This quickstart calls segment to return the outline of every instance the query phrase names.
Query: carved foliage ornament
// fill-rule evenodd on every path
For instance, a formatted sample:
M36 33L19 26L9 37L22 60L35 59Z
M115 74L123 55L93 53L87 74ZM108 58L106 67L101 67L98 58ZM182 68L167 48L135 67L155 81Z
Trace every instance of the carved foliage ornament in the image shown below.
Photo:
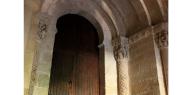
M40 19L38 24L39 32L38 30L38 35L39 39L44 39L46 35L47 31L47 23L44 19Z
M164 30L161 31L155 34L155 40L157 44L160 48L163 48L168 47L168 32Z
M124 42L122 45L122 42L120 38L121 37L117 37L112 39L113 50L114 56L116 60L117 61L121 60L127 57L128 57L127 54L127 47L126 49Z

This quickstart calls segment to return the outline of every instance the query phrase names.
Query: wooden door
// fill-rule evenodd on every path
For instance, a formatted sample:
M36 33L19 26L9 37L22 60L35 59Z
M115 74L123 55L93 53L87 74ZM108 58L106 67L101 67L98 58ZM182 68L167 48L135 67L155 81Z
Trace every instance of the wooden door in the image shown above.
M56 35L53 57L52 63L51 76L49 88L49 95L99 95L99 56L98 52L99 52L97 45L98 45L98 37L95 28L85 19L78 16L72 16L70 17L66 17L66 19L64 19L64 23L63 23L59 26L63 26L64 29L57 29L60 30ZM72 18L72 20L70 19L68 18ZM75 21L73 22L70 21Z

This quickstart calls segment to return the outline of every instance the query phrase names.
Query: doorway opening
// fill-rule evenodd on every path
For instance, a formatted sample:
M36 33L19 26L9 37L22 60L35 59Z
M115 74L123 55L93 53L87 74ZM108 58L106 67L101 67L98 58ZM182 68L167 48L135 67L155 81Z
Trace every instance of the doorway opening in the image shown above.
M100 95L100 90L101 86L100 77L100 65L100 57L98 45L99 43L98 33L96 29L88 20L81 16L73 14L66 14L68 15L61 16L57 21L56 27L58 32L55 36L55 41L54 46L52 63L51 72L48 95Z

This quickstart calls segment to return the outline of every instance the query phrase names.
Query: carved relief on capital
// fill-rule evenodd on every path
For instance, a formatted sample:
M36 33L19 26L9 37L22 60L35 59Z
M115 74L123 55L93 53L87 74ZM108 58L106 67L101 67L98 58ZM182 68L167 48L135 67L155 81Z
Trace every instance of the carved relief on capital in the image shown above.
M154 34L155 38L154 36L155 40L155 42L156 42L159 48L164 48L168 47L168 32L165 30L163 30Z
M47 28L48 30L48 15L46 14L41 14L39 15L38 24L37 22L38 28L37 35L39 40L43 40L46 36L48 31Z
M127 57L128 57L127 54L127 44L126 43L128 42L124 41L121 41L123 40L119 37L115 37L117 38L113 38L112 41L113 50L114 56L116 60L117 61L122 60Z
M40 19L38 25L38 29L39 29L37 33L37 34L39 38L40 40L41 38L41 40L45 38L46 36L48 26L47 22L43 19Z

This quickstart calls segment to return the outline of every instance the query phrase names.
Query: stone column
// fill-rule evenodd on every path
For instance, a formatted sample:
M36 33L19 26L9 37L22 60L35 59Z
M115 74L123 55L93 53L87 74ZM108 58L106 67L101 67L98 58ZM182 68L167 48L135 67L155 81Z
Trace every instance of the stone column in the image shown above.
M167 94L168 90L167 92L168 82L168 35L167 26L168 25L164 24L162 25L162 29L158 31L157 30L154 34L154 38L156 43L159 50L160 56L161 58L162 68L165 85L166 91Z
M112 41L114 56L117 63L117 67L118 81L118 95L129 95L129 82L128 67L128 53L127 49L128 51L127 47L128 41L125 37L119 38L121 37L116 37L118 38L114 38Z

